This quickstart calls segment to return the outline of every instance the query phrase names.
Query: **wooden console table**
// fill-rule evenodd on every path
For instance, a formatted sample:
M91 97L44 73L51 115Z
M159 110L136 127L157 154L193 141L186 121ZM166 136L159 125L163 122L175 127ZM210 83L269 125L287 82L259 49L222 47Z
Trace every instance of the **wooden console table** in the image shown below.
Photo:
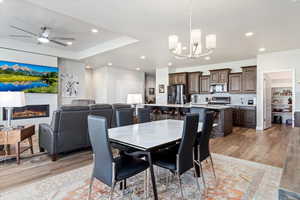
M30 149L32 154L34 153L33 150L32 136L35 134L35 126L33 125L28 125L30 126L26 126L23 128L19 128L7 131L1 130L0 131L0 145L5 145L7 150L7 154L11 156L16 156L17 165L18 164L20 164L20 154ZM20 143L28 138L29 146L22 149L20 147ZM10 145L15 145L15 153L13 154L11 154L10 149Z

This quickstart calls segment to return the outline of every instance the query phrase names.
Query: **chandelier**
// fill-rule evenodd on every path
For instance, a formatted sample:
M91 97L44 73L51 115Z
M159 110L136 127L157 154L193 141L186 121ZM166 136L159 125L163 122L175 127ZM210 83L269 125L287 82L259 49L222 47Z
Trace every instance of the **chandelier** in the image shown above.
M202 37L201 30L199 29L192 29L192 0L190 2L190 6L189 25L190 33L189 48L187 53L182 52L182 50L186 50L182 47L182 43L178 41L178 36L176 35L170 35L169 38L169 51L178 59L194 59L202 57L207 56L213 53L213 52L216 47L216 35L212 34L206 35L205 40L205 48L202 47Z

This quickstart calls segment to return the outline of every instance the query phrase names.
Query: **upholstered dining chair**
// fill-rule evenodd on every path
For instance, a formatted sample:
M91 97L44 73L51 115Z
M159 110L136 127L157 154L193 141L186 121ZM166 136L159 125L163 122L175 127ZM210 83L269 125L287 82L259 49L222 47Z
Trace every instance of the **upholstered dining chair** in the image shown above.
M151 112L149 108L138 108L138 117L139 123L143 123L150 122L151 120Z
M197 134L199 119L199 115L195 113L196 114L187 114L185 117L182 136L182 139L178 148L175 147L164 150L162 150L153 154L153 163L158 166L169 170L177 176L181 193L182 199L184 198L181 180L181 175L183 174L192 168L196 166L194 164L193 149L194 145ZM199 183L197 178L195 178L199 191L200 189Z
M196 155L194 156L195 158L194 162L200 167L200 171L204 187L206 187L206 185L203 170L202 165L201 163L205 160L209 158L210 158L211 165L215 179L216 179L216 175L213 162L212 157L210 152L209 143L210 138L213 127L214 119L214 112L212 111L207 111L204 116L204 118L202 132L197 134L197 137L195 143Z
M134 109L132 108L121 108L123 109L118 109L116 112L116 121L117 127L131 125L135 122L133 122Z
M88 118L88 128L92 146L94 159L94 166L89 187L88 200L90 200L91 196L94 179L100 180L103 183L111 187L110 195L109 199L111 200L113 196L114 189L117 182L120 182L144 171L149 167L149 163L145 160L133 157L125 156L121 156L114 158L113 157L109 140L108 135L107 125L107 121L104 117L89 115Z

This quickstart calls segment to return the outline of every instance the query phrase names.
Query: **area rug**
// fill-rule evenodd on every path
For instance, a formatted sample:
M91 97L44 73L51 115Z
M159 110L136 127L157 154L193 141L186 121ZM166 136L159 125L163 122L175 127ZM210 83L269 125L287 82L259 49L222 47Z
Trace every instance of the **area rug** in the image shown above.
M212 154L216 170L217 180L215 180L210 167L209 162L204 162L204 174L207 186L205 190L199 177L200 187L200 192L197 188L197 185L193 176L193 170L182 176L184 195L185 199L225 200L246 200L250 199L261 200L273 200L277 199L278 194L277 192L282 171L282 169L270 166L234 158L217 154ZM11 189L0 194L0 200L82 200L87 198L89 179L91 174L92 166L91 165L70 171L30 184L20 187ZM167 200L168 199L181 199L181 197L176 178L171 178L167 185L166 178L169 173L165 170L159 169L155 169L158 193L159 199ZM144 199L144 175L143 173L128 180L128 188L125 195L121 195L122 192L116 188L113 199L134 199L132 200ZM110 188L98 181L95 181L93 189L92 198L94 200L108 199ZM151 195L152 190L150 185L150 195L147 199L154 199Z

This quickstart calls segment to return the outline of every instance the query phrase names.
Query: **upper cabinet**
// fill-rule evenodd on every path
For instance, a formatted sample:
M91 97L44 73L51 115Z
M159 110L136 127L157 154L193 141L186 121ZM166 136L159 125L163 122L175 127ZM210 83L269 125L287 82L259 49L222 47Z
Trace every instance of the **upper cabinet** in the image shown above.
M212 76L207 75L205 76L201 76L200 79L200 94L205 94L210 93L210 77Z
M189 73L188 74L188 93L191 94L198 94L200 91L200 77L202 74L202 72L191 72Z
M232 69L221 69L219 70L210 70L210 83L213 84L221 84L228 83L229 74L231 70Z
M242 67L242 85L243 93L256 93L257 75L257 70L256 66L251 66L247 67Z
M182 84L186 85L187 83L187 73L183 72L184 73L175 73L169 74L169 85L173 85Z
M242 90L242 73L232 73L230 74L229 75L229 93L240 93L244 92Z

